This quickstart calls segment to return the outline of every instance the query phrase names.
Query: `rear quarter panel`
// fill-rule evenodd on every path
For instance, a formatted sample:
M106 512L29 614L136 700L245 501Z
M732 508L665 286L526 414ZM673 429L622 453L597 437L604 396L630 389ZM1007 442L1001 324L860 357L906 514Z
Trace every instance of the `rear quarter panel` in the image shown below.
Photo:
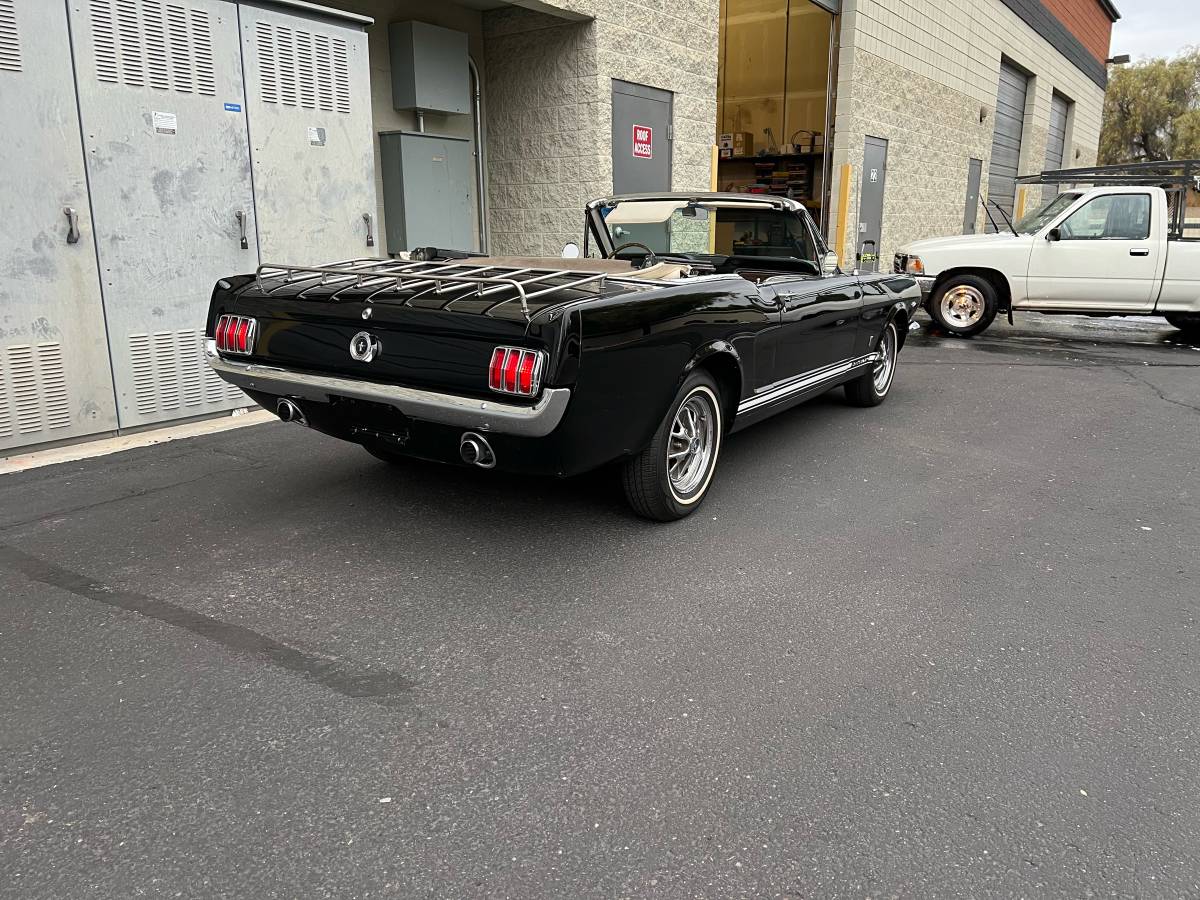
M572 471L582 471L638 452L648 444L693 364L715 351L735 357L742 377L733 406L753 380L754 344L759 333L777 324L778 312L754 302L760 296L755 286L738 277L708 280L696 279L655 291L594 301L566 314L579 316L580 352L572 399L557 436Z

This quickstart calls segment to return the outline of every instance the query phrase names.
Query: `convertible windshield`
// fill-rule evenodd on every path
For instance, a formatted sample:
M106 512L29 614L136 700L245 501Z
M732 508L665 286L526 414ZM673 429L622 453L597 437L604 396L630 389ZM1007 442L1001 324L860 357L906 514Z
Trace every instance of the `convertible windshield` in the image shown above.
M1028 214L1015 224L1014 228L1020 234L1033 234L1039 231L1075 202L1081 195L1077 193L1064 193L1058 195L1035 212Z
M626 200L602 209L601 214L618 256L645 254L646 247L657 255L704 255L768 257L816 260L817 254L813 236L801 216L789 210L773 208L764 204L738 203L705 204L681 200Z

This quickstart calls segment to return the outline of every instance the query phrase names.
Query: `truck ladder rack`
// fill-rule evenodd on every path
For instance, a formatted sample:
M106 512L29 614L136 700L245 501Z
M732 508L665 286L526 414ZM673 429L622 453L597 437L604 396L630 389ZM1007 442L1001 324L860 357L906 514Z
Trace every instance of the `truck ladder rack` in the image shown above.
M519 268L491 265L478 266L467 259L451 262L422 262L361 258L317 266L300 266L264 263L257 268L255 276L258 287L265 295L306 284L299 293L301 297L310 290L338 286L329 299L336 300L343 290L369 289L368 302L380 294L405 291L417 291L403 301L406 306L416 297L431 291L436 295L458 291L442 307L470 295L484 297L508 290L514 291L527 321L531 316L528 301L566 289L574 289L586 284L597 284L602 291L606 280L614 278L611 274L565 269L541 268ZM546 282L557 280L563 282L547 286ZM487 311L507 301L502 299Z

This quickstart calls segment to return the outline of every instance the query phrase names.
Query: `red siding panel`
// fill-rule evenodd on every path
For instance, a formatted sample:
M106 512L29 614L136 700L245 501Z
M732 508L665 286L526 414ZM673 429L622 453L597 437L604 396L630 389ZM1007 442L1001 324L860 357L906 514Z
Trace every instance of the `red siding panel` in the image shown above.
M1042 0L1044 5L1088 50L1101 64L1108 58L1111 44L1112 21L1097 0Z

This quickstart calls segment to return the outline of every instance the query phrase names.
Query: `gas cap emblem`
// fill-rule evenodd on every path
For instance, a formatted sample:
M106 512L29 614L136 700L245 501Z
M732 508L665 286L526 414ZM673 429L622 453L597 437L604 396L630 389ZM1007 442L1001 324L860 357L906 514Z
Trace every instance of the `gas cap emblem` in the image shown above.
M365 330L354 335L351 340L349 349L350 355L354 360L366 363L372 362L374 358L382 352L382 343L377 338Z

